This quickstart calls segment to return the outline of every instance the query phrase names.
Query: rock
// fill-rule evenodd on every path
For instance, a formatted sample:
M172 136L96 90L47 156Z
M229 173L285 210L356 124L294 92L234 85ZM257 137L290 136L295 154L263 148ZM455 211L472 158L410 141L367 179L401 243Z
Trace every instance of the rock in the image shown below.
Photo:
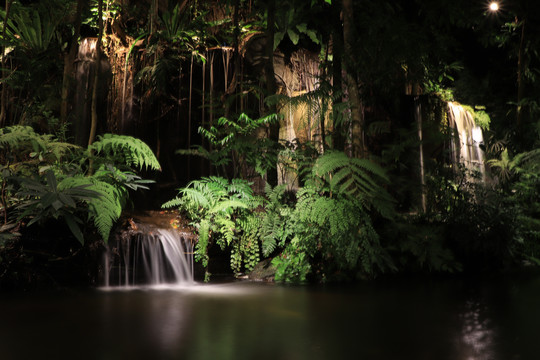
M250 280L260 281L273 282L276 269L271 263L271 259L266 259L260 262L259 262L248 276Z

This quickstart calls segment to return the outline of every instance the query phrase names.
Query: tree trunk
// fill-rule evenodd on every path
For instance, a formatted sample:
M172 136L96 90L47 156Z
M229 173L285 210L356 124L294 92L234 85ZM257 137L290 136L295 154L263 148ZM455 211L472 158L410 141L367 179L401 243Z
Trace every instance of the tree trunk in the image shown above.
M92 95L91 114L91 125L89 138L88 143L89 146L94 142L96 135L98 119L97 111L98 101L98 94L99 80L101 69L101 44L103 33L102 9L103 5L103 0L98 0L98 27L99 31L97 40L96 45L96 62L94 78Z
M68 102L69 90L73 82L74 64L78 48L78 42L80 34L81 20L81 16L84 0L77 0L77 7L74 22L74 34L72 37L69 52L64 55L64 64L63 79L61 95L61 123L64 124L68 121L68 110L69 100Z
M2 81L2 90L0 94L0 127L3 127L7 124L5 124L7 116L7 87L6 82ZM5 16L3 20L2 39L6 39L6 33L7 23L9 19L9 15L11 6L13 0L6 0L5 11ZM2 48L2 60L1 62L2 80L5 80L7 78L6 59L6 52L7 42Z
M267 7L267 18L266 41L267 41L266 52L267 60L265 64L265 71L267 96L275 95L276 91L276 85L274 69L274 46L275 24L275 8L276 4L275 0L268 0ZM269 138L277 143L279 139L279 123L271 124L269 128ZM275 170L270 170L267 174L267 180L270 185L274 186L278 184L277 165ZM277 112L276 105L271 105L266 108L267 114L272 114Z
M351 156L356 157L365 157L367 154L364 138L364 122L363 105L360 93L359 86L356 75L352 65L354 51L353 46L354 29L353 8L353 0L343 0L342 4L343 16L344 61L345 77L347 88L351 114L351 127L350 131L351 141Z
M333 128L332 138L333 148L339 150L345 150L345 144L343 118L336 105L343 102L342 62L343 48L343 28L340 16L341 12L341 7L338 0L332 3L332 56L333 54L332 67L333 94L332 98Z
M525 71L524 56L524 52L525 24L525 20L523 20L521 26L521 30L520 45L518 55L517 83L518 92L517 97L516 123L519 134L520 130L522 121L522 102L524 95L524 86L523 75Z

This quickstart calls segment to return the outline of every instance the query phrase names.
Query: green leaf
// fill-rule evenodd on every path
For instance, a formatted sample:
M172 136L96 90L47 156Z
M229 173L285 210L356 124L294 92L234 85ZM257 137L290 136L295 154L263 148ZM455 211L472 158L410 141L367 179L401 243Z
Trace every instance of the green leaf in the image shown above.
M291 29L289 29L288 28L287 33L290 39L294 45L297 45L299 41L299 34L295 31Z
M274 50L277 48L283 39L285 35L285 32L283 31L278 31L280 32L276 32L274 36Z
M306 23L302 23L297 25L296 26L297 30L301 33L307 33L308 29L307 31L307 25Z
M78 241L83 245L84 245L84 237L82 232L79 226L78 226L76 218L72 215L67 213L64 217L64 218L69 228Z

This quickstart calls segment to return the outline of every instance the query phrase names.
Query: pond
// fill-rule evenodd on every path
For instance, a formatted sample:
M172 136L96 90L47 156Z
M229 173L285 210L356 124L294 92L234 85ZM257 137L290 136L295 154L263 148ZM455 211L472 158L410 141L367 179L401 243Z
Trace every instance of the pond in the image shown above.
M189 286L181 288L135 288L128 290L73 290L68 292L39 294L4 294L0 296L0 359L310 359L435 359L439 360L538 359L540 352L540 277L515 278L508 277L487 280L445 279L391 279L344 286L286 286L266 283L240 282Z

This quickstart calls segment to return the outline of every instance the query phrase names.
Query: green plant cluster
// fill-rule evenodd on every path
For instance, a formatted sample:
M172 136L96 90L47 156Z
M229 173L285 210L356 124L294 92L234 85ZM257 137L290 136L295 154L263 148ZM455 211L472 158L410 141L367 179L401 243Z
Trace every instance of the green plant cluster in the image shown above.
M508 149L504 149L500 154L500 158L495 158L488 161L493 171L498 177L501 184L500 193L505 202L506 208L514 215L516 227L515 238L519 244L518 251L528 262L536 265L540 265L540 217L540 149L538 148L530 151L519 153L514 156L510 155Z
M31 127L13 126L0 129L0 155L3 165L0 179L2 186L1 201L4 225L25 222L27 226L37 223L44 225L51 219L61 220L67 225L76 239L83 245L85 230L91 226L99 233L104 242L108 241L110 231L126 205L129 197L129 190L148 189L147 185L153 181L143 179L133 171L146 168L159 169L159 163L147 145L135 138L108 134L100 138L86 149L71 144L58 141L54 136L38 134Z
M273 114L256 119L251 119L247 114L241 113L236 121L223 117L219 118L216 125L209 128L199 127L198 131L211 145L211 150L207 150L204 146L198 146L190 150L180 150L176 153L195 155L208 159L215 168L217 172L223 176L227 176L227 169L232 167L232 178L252 178L256 175L264 176L269 169L275 168L278 150L277 144L260 133L268 126L279 123L280 116Z
M464 109L473 115L474 123L485 131L489 130L491 121L490 116L486 113L485 109L486 110L484 106L474 106L474 108L470 106L464 105L463 104Z
M255 196L245 180L234 179L230 182L221 177L211 177L192 182L187 187L180 189L179 196L162 205L167 208L176 207L185 212L198 230L199 238L195 251L195 258L206 267L208 263L208 246L214 242L223 249L231 247L231 268L238 273L243 265L246 271L250 271L258 261L261 253L265 257L274 256L272 263L277 268L276 281L305 282L309 277L324 281L338 277L346 277L359 271L363 276L373 276L380 272L394 268L392 261L380 243L373 225L372 213L376 213L385 218L393 217L393 201L381 184L387 181L384 171L372 161L348 158L343 152L329 152L316 160L304 187L295 193L286 190L285 184L274 188L267 186L265 199ZM262 204L265 211L257 211Z
M254 210L261 205L261 199L253 193L249 182L239 179L234 179L230 182L223 177L212 176L193 181L185 187L179 190L179 196L161 205L165 208L178 208L185 213L197 230L199 239L195 247L195 259L201 262L204 267L208 268L208 249L210 245L216 244L223 250L231 247L231 266L235 271L240 272L243 264L247 272L252 270L258 261L259 244L256 240L258 217ZM211 275L207 272L206 279Z
M374 276L379 273L395 268L391 259L379 241L379 237L374 228L374 215L389 219L393 218L393 200L381 185L389 180L382 169L371 160L349 158L343 152L329 151L316 160L304 186L294 195L293 206L286 205L280 206L273 205L268 207L268 219L264 226L263 249L266 255L280 247L285 249L280 256L275 257L272 263L277 268L276 281L296 282L308 280L308 275L319 281L327 281L357 273L361 276ZM275 196L284 190L275 189L269 193L270 202L278 200L284 196Z

